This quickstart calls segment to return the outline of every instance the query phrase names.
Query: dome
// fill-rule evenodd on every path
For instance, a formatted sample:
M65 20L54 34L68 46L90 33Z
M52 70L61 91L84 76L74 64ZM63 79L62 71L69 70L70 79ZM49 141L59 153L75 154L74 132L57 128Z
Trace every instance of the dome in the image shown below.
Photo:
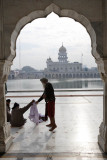
M51 58L50 57L46 60L51 61Z
M66 48L62 45L59 49L59 52L66 52Z
M47 60L47 62L52 62L52 59L49 57Z
M51 60L50 56L48 60Z

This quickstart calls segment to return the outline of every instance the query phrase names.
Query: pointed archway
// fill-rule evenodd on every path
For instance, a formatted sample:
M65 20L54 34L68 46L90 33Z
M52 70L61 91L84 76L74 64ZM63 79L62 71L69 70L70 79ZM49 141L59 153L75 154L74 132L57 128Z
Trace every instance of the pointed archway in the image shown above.
M96 59L94 60L99 60L100 57L98 53L97 54L96 46L97 48L96 39L96 34L89 20L84 16L80 14L73 10L63 9L60 8L56 5L52 3L52 4L48 6L45 10L41 10L35 11L20 19L17 23L11 35L11 45L10 50L11 48L10 56L7 58L12 62L16 55L16 42L17 38L20 33L21 29L27 24L38 18L44 18L50 14L52 12L56 13L59 17L67 17L71 18L80 23L85 27L90 36L91 40L92 52L92 56Z
M4 98L5 96L4 91L4 78L6 82L6 79L8 78L5 76L9 74L9 70L12 62L16 55L16 42L17 38L20 33L21 29L27 24L38 18L44 18L52 12L56 13L59 17L67 17L71 18L80 23L85 27L90 36L91 40L92 51L92 55L95 59L99 66L101 66L99 65L100 61L102 64L103 62L100 56L100 55L97 51L97 47L96 34L94 29L91 24L91 23L87 17L76 12L76 11L69 9L62 9L56 5L52 3L53 4L49 5L46 9L41 10L37 10L33 12L30 13L26 16L21 17L17 22L14 29L12 29L12 33L10 39L7 41L10 41L10 53L8 57L6 62L3 62L2 68L6 68L7 65L7 69L2 70L8 72L1 72L1 74L3 81L1 84L0 88L2 89L2 94ZM4 115L3 120L5 121L5 108L3 111ZM5 106L5 98L3 100L2 106ZM103 122L102 125L101 131L102 129L103 131L104 126ZM5 131L2 129L3 131L3 133L1 134L5 135L6 129ZM99 67L99 71L101 68ZM2 128L3 128L2 124L1 123ZM7 139L9 136L8 134ZM3 122L5 123L7 122ZM5 148L4 150L6 150ZM11 141L10 142L11 144ZM4 145L5 147L5 144Z

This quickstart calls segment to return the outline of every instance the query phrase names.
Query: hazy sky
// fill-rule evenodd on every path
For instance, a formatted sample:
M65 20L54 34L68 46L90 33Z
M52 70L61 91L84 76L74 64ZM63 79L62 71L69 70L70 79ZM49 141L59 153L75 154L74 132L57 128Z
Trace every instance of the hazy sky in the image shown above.
M13 63L12 69L21 68L24 66L28 65L40 70L40 69L44 69L45 66L46 68L46 58L51 57L53 61L58 61L58 51L62 44L66 47L68 55L68 59L71 63L72 62L76 61L81 62L81 56L83 53L83 64L88 66L89 67L96 66L95 61L91 54L91 41L89 36L85 28L79 23L70 18L59 18L56 14L52 13L46 18L40 18L35 20L31 23L27 24L22 30L17 40L17 48L16 52L17 54L15 59ZM19 61L20 58L20 63Z

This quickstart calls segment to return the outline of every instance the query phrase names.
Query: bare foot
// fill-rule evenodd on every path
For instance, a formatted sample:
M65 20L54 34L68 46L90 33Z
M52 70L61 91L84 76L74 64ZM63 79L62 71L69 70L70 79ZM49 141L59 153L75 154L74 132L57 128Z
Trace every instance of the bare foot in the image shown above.
M55 125L48 131L53 131L56 127L57 129L57 125Z
M48 124L48 125L45 126L47 127L52 127L52 124Z

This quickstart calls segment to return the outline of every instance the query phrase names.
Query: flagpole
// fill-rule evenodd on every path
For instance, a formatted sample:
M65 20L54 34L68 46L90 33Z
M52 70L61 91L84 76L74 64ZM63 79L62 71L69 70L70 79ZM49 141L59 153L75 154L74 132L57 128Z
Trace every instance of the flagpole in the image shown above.
M19 37L19 70L21 70L21 47L20 44L21 46L20 39Z
M83 52L81 55L81 63L83 67Z

